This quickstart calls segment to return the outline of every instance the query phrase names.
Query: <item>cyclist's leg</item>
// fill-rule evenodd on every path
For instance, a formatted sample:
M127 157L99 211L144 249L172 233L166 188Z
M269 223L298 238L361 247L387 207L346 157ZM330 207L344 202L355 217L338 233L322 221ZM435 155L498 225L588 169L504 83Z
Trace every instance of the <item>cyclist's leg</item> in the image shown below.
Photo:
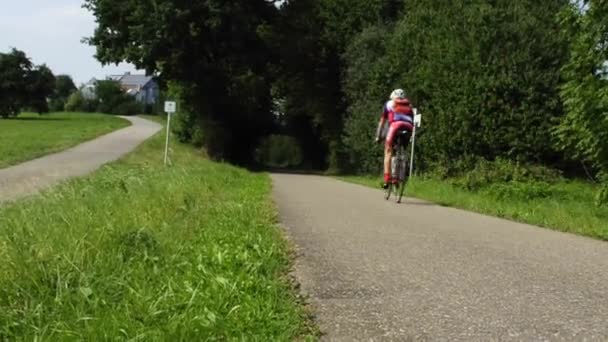
M399 122L394 122L390 124L388 132L386 136L385 148L384 163L384 179L385 183L389 183L391 180L391 162L392 154L394 153L393 148L393 143L396 133L398 132Z
M384 182L386 183L390 182L391 178L391 161L393 150L392 152L392 147L393 146L388 143L385 144L384 161Z
M412 133L413 127L409 122L399 121L398 122L394 122L391 128L393 129L393 141L399 132L406 131L408 132L408 136L401 140L397 150L393 149L392 154L399 153L402 147L405 151L409 144L409 140ZM406 167L399 164L399 168Z

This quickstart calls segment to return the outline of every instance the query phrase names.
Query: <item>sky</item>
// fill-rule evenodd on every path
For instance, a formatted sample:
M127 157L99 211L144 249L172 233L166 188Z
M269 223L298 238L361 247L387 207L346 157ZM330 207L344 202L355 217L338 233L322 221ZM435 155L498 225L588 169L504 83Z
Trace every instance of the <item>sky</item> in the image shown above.
M0 52L9 52L13 47L25 52L34 64L45 64L50 67L55 75L62 74L71 75L77 85L85 83L93 77L101 79L110 74L122 74L126 72L137 72L133 66L128 64L112 65L104 67L94 58L95 48L80 42L83 37L91 36L96 26L95 20L91 13L82 8L83 0L0 0Z

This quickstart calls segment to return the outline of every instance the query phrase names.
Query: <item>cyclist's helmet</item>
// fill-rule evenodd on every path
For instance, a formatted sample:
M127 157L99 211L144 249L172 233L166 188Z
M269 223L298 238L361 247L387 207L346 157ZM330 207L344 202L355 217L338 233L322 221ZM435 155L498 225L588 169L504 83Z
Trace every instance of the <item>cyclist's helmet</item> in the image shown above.
M404 90L402 89L396 89L391 93L390 98L391 100L400 99L402 99L406 97L406 94Z

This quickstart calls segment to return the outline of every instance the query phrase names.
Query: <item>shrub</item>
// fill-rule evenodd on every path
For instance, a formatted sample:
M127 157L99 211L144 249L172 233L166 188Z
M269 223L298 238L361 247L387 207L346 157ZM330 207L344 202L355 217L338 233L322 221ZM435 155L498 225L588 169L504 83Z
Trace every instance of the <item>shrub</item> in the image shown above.
M499 199L508 200L508 199L529 200L541 198L547 198L553 195L553 192L549 183L538 181L521 182L517 181L516 182L506 183L495 183L488 186L484 191L485 192Z
M501 184L515 182L520 182L524 183L529 182L539 182L547 184L555 183L561 179L561 172L543 166L522 164L502 159L498 159L493 162L481 159L472 170L454 181L454 185L458 186L471 191L477 191L481 189L497 183Z
M70 112L95 112L97 109L98 101L94 100L86 99L80 91L76 91L69 96L63 110Z

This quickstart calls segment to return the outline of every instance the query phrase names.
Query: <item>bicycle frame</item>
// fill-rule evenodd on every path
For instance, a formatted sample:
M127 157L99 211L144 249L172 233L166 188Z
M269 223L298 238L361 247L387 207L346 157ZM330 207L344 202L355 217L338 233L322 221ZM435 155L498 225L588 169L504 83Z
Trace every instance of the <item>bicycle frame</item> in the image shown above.
M412 136L412 133L406 130L398 132L393 143L393 154L391 158L391 175L393 179L386 190L385 199L389 200L393 187L396 192L396 196L397 203L400 203L403 197L404 189L408 179L407 168L408 159L409 157L406 149Z

